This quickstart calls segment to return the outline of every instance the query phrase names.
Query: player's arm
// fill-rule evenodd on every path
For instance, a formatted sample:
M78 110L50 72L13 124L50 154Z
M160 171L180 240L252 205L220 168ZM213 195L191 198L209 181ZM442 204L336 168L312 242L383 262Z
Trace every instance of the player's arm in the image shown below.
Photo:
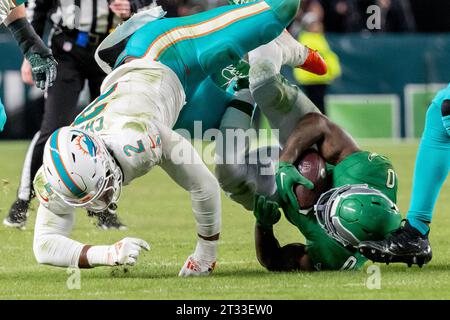
M292 205L297 211L299 208L296 197L293 190L294 185L300 184L310 189L314 187L311 181L302 176L293 164L300 156L303 152L315 145L317 145L323 158L329 163L336 164L349 155L355 152L359 151L357 144L344 130L320 113L308 113L299 122L289 137L282 151L276 172L276 181L279 193L283 201Z
M149 245L144 241L140 239L130 238L126 238L112 245L96 246L84 244L70 238L70 234L74 224L75 209L67 205L55 194L50 189L47 185L41 168L36 177L34 183L35 192L40 204L37 213L34 235L33 250L38 263L62 267L67 267L71 266L83 268L89 268L97 266L111 266L125 264L134 265L141 249L149 250Z
M255 227L255 242L257 258L261 265L270 271L293 271L297 270L302 271L314 271L309 260L306 250L306 245L299 243L292 243L281 247L278 241L275 237L272 228L268 229L265 229L256 224Z
M294 163L304 151L316 144L319 148L321 154L327 163L337 164L349 155L360 150L351 136L340 127L331 121L324 115L317 113L309 113L303 117L289 137L283 150L280 157L280 161L290 163Z
M281 247L273 232L273 225L277 223L280 218L280 211L277 203L267 200L264 196L258 195L255 197L254 214L256 218L255 231L255 245L257 258L261 265L270 271L292 271L296 270L309 271L313 270L309 262L305 245L298 243L289 244Z
M11 10L4 22L9 29L19 45L25 57L31 63L33 78L38 88L45 89L53 85L56 77L56 62L53 57L50 49L43 43L42 39L38 36L33 28L26 18L25 6L22 4Z
M216 260L217 247L221 226L221 211L220 188L216 178L206 166L190 142L185 139L180 135L166 126L155 122L160 132L163 154L160 166L177 184L190 193L193 213L196 222L198 238L195 252L189 257L185 265L180 272L179 276L200 275L206 275L211 272ZM189 270L188 266L192 266L192 258L194 263L198 263L198 272Z

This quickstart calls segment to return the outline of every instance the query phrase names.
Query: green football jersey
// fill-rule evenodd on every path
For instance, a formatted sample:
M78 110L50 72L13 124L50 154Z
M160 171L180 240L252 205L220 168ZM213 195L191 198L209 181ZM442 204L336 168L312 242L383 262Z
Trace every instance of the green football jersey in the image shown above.
M306 239L307 251L309 257L313 265L316 270L341 270L358 269L363 266L367 259L356 250L352 248L346 247L329 236L320 226L317 221L315 214L312 210L306 214L302 214L293 210L283 207L287 219L299 229ZM349 184L365 184L382 192L393 201L396 202L397 186L397 178L391 162L387 158L374 153L362 151L351 155L335 166L326 166L333 178L333 187L338 187Z
M333 187L339 187L350 184L366 184L370 187L378 190L384 194L396 204L397 196L398 179L390 160L384 156L366 151L360 151L349 156L339 163L332 169Z
M348 270L361 268L367 260L356 249L344 247L344 246L329 236L320 226L313 211L311 210L306 214L302 214L296 211L283 207L283 210L287 219L299 229L306 239L307 253L315 270Z

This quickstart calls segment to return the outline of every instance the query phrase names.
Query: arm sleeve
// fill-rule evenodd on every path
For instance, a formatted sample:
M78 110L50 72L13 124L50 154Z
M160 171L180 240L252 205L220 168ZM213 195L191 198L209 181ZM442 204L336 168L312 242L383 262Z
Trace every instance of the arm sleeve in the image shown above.
M192 207L196 221L198 234L205 237L209 237L215 235L220 232L221 224L221 212L220 189L217 180L204 163L197 152L189 142L176 132L161 124L157 124L161 136L163 151L163 156L160 165L175 182L191 194Z
M43 171L42 166L37 173L34 180L34 187L36 198L41 202L37 212L34 235L33 250L38 263L64 267L78 265L79 257L84 244L82 244L69 238L74 222L74 209L68 206L55 194L52 191L48 186Z
M63 267L77 266L82 249L84 245L81 243L73 240L68 237L72 229L74 222L74 208L68 208L64 214L56 214L41 204L38 209L35 227L33 249L36 260L41 264L46 264Z

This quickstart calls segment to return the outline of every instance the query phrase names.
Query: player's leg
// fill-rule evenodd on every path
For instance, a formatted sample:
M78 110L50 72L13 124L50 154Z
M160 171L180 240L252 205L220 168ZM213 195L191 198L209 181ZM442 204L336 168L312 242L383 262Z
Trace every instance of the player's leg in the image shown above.
M203 134L206 130L219 128L221 120L228 104L233 98L232 94L224 90L227 88L220 88L209 76L201 83L181 111L175 124L174 129L180 129L189 131L191 137L197 139L201 139L201 137L197 137L198 134ZM199 122L201 125L201 132L199 131L200 127L198 126Z
M262 147L250 152L250 140L253 136L249 130L251 126L251 119L254 107L253 101L247 88L239 91L236 95L234 100L230 102L220 124L220 131L223 138L216 141L216 160L215 173L223 190L229 197L249 210L253 210L254 197L256 193L264 195L268 197L273 197L276 192L276 186L272 158L277 158L279 153L279 146L274 146Z
M205 16L199 15L202 20L191 32L197 33L202 36L196 37L192 37L191 43L195 46L197 58L200 65L206 74L210 75L227 66L235 62L246 53L262 45L269 42L278 36L292 20L296 14L299 6L300 0L269 0L265 1L258 1L242 5L226 6L222 7L206 12Z
M292 35L285 29L277 38L272 41L283 49L283 65L288 65L292 67L298 67L304 70L320 75L324 75L327 71L327 64L317 51L311 49L305 46L292 37ZM253 2L255 0L228 0L228 4L241 4Z
M422 265L430 261L432 257L431 247L428 238L429 229L428 225L432 219L433 210L441 188L450 170L450 136L448 132L448 125L445 104L445 99L441 106L434 101L427 112L425 128L419 148L416 159L410 208L407 214L407 221L404 226L396 231L394 235L382 241L371 242L364 242L360 244L360 251L371 260L378 262L403 262L409 265L414 264Z
M0 132L4 130L3 129L7 119L5 109L0 99Z
M178 276L197 276L208 275L213 271L216 261L218 240L221 228L221 212L220 189L217 181L214 176L205 165L197 152L188 141L169 128L162 125L163 124L157 124L163 145L163 157L165 160L160 162L161 168L179 185L191 194L192 208L196 222L198 239L196 248L193 254L189 256L181 270ZM185 156L189 155L189 163L176 157L182 154Z
M271 128L279 130L279 140L281 145L283 145L301 118L306 114L312 112L320 112L316 107L297 86L291 84L279 73L283 60L283 51L274 41L255 50L249 53L250 69L250 89L253 97L258 106L269 121Z
M418 151L415 166L413 185L410 207L407 215L407 219L410 225L418 230L424 236L429 230L428 224L431 222L434 208L441 188L447 176L450 169L450 137L449 133L450 127L450 100L445 100L441 107L433 104L427 112L425 130Z

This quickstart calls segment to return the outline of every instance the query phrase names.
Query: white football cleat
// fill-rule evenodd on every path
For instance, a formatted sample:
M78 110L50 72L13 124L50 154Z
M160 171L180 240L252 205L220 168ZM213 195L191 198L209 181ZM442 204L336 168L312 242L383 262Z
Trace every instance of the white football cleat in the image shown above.
M193 255L190 255L187 259L184 265L180 271L179 274L180 277L199 276L207 276L211 274L215 267L216 262L210 262L203 260L196 260Z

